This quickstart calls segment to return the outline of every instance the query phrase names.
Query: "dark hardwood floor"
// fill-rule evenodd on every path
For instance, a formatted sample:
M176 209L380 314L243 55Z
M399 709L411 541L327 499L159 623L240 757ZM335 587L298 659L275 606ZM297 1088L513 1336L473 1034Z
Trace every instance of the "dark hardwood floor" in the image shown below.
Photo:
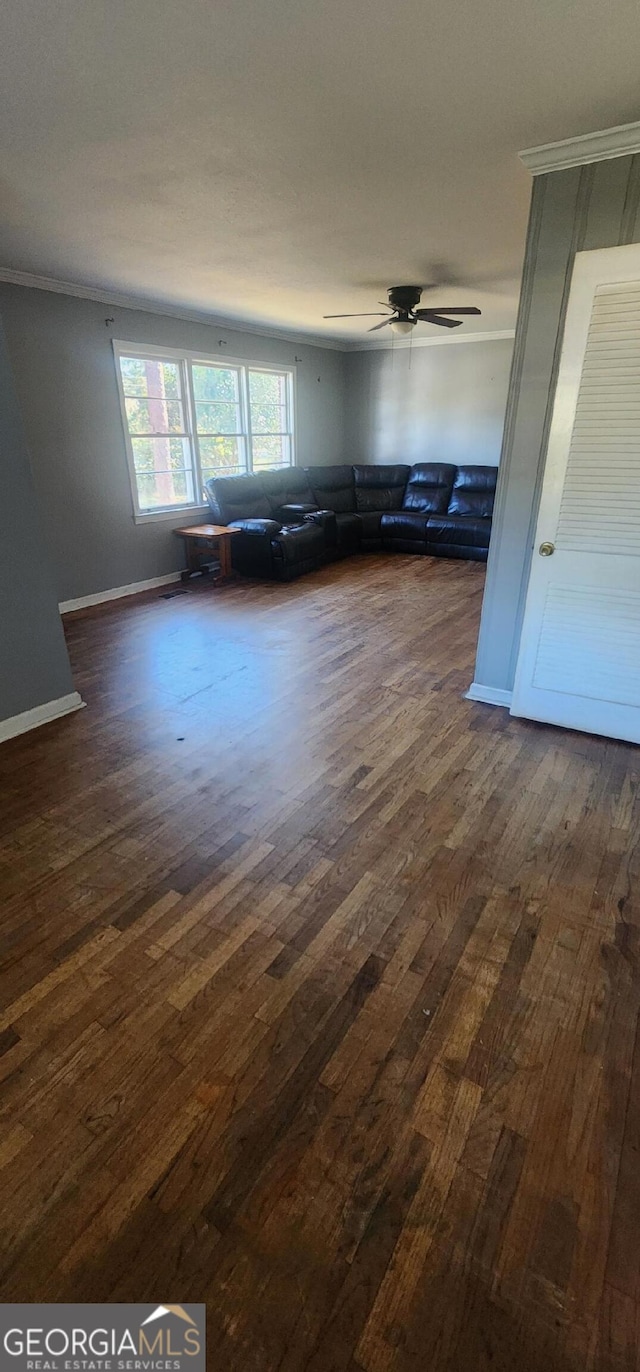
M88 709L0 748L2 944L0 1042L1 1299L207 1301L210 1368L247 1372L397 1372L450 1369L478 1372L636 1372L640 1289L640 951L638 748L510 719L507 711L467 702L484 574L477 564L372 556L340 564L288 586L238 584L218 593L197 585L167 601L155 593L66 619L75 677Z

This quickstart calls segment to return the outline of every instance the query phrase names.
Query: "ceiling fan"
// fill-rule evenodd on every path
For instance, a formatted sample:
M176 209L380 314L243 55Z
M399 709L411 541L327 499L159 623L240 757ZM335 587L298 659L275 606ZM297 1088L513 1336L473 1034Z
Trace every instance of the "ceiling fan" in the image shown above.
M388 288L388 305L384 306L389 312L387 316L382 318L382 322L374 326L368 331L375 331L389 325L395 334L409 334L418 322L425 322L447 328L456 328L462 324L463 319L447 317L453 315L481 315L481 309L471 306L441 307L417 309L424 288L416 285L407 285ZM325 319L360 317L381 317L379 311L370 313L334 315L324 316Z

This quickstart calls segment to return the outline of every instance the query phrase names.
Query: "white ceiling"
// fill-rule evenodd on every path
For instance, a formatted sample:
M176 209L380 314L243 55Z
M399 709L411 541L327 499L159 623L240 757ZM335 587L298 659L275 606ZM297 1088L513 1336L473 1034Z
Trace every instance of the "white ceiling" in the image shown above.
M429 303L478 303L484 315L463 328L494 331L514 324L531 178L516 157L518 149L634 120L639 114L640 5L633 0L452 0L35 0L9 0L0 17L0 266L131 294L246 321L345 338L363 337L368 320L322 323L325 312L376 309L387 285L444 277L455 283L430 294Z

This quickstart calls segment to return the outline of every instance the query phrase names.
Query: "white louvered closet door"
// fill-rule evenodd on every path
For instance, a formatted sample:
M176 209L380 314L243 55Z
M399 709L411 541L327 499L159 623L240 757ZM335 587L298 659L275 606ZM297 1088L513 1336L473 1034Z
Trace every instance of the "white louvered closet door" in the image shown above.
M577 254L574 266L511 712L515 714L640 743L640 245Z

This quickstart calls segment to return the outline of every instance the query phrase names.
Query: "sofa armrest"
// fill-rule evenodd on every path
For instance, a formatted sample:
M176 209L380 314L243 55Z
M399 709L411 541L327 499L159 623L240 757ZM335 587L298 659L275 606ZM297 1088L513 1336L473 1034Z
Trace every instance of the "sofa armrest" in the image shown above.
M306 515L315 512L318 506L307 503L287 503L277 509L276 514L283 524L302 523Z
M243 574L248 576L269 577L273 575L273 550L276 539L281 535L281 524L272 518L250 517L231 520L229 527L240 531L230 540L232 565Z
M270 539L280 532L281 526L280 522L276 520L265 518L247 518L245 519L235 519L229 527L241 530L244 533L256 537L267 537Z
M333 547L337 542L337 525L335 512L331 510L320 509L316 509L305 514L303 517L306 522L311 522L321 527L324 533L326 544Z

